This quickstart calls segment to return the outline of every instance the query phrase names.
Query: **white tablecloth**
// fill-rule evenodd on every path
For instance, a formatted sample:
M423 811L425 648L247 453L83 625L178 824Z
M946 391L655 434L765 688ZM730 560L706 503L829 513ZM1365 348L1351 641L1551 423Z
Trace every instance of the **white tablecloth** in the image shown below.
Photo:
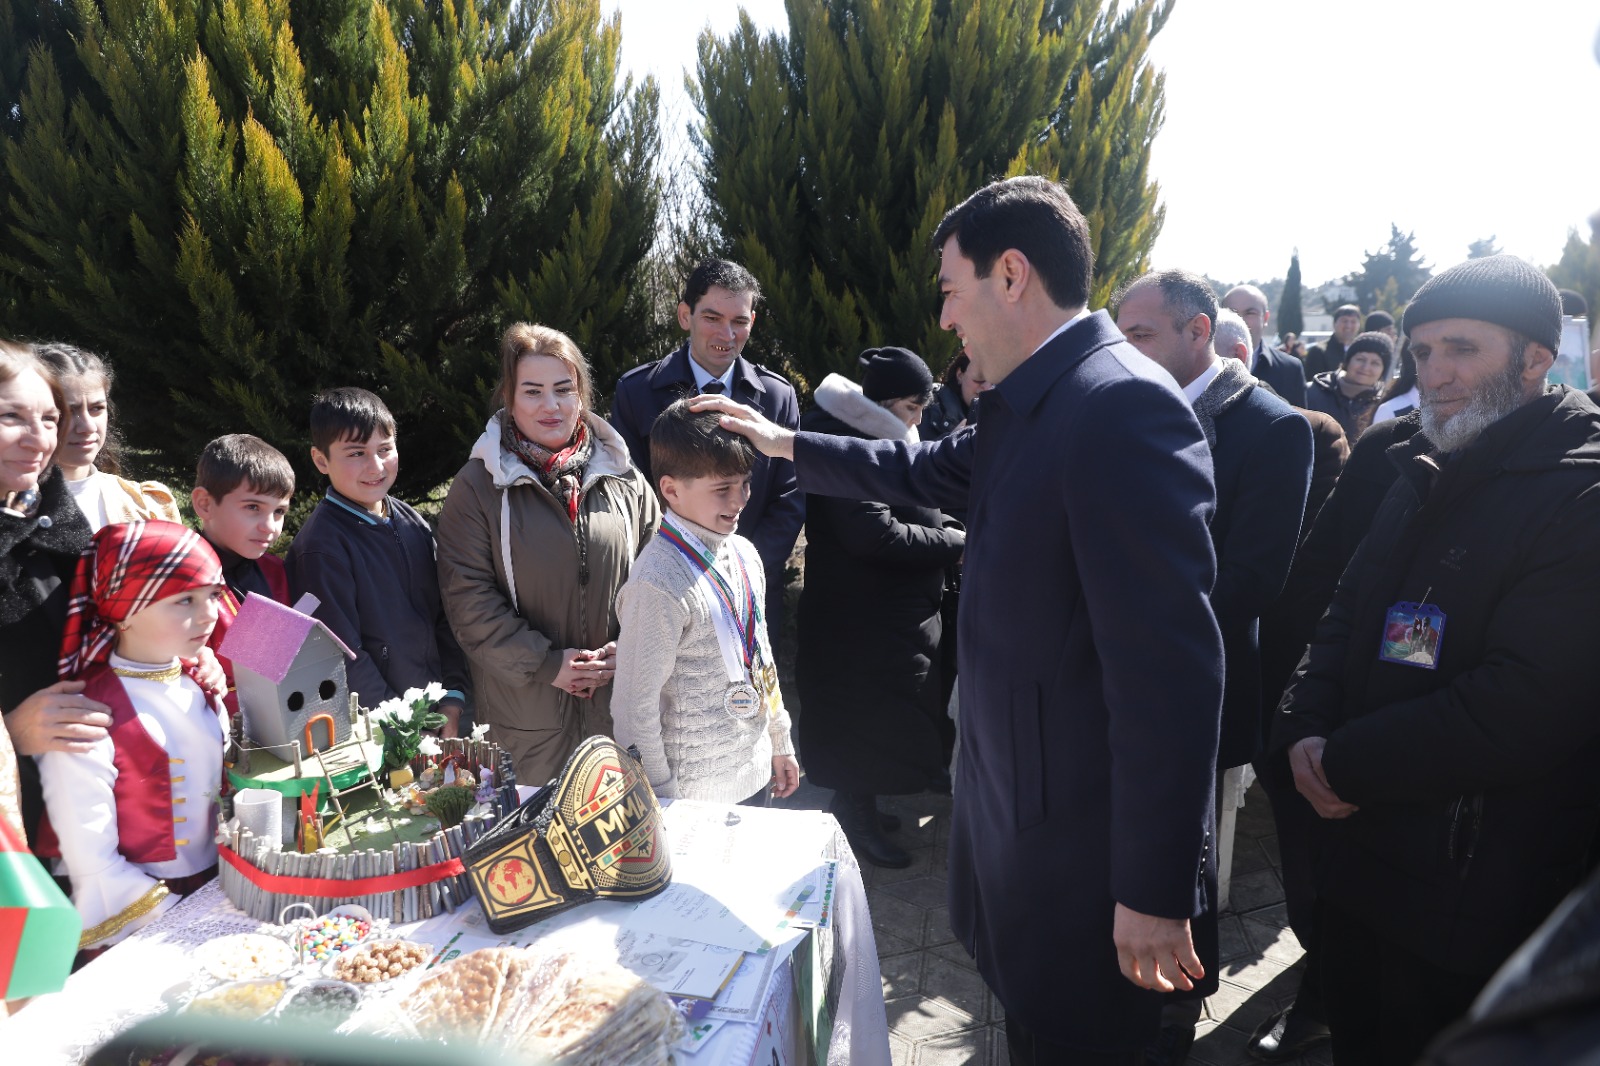
M814 819L833 819L819 812L750 808L724 808L739 815L740 829L721 836L718 819L699 818L694 832L669 834L674 856L674 884L690 884L714 898L733 881L748 889L771 879L774 893L788 886L786 874L763 861L725 865L735 847L742 851L757 841L774 856L787 840L828 840L818 858L838 861L833 912L828 928L813 931L792 956L779 949L768 962L748 955L745 965L760 965L761 987L745 1022L729 1020L695 1053L678 1057L684 1066L760 1063L801 1066L807 1016L822 999L833 1026L825 1054L828 1066L888 1066L890 1060L877 954L859 867L836 824L819 828ZM159 919L72 976L63 992L37 998L9 1019L0 1019L0 1047L24 1054L28 1064L79 1063L99 1044L140 1021L168 1011L169 992L200 975L192 956L200 943L233 933L273 931L229 905L215 880ZM637 905L598 901L575 908L526 930L517 940L559 938L595 951L616 953L614 938ZM458 935L493 940L475 903L455 912L393 930L439 948ZM686 805L676 814L708 813L707 805Z

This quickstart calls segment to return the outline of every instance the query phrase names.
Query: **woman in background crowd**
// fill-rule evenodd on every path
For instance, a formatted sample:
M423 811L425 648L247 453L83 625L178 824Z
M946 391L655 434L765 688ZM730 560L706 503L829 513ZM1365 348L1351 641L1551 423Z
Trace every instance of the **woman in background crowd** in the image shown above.
M978 395L992 387L971 364L969 356L963 351L953 359L940 384L935 385L932 399L923 412L919 432L921 440L935 440L944 437L970 420L972 406Z
M1371 423L1379 401L1379 387L1386 377L1393 355L1393 344L1387 336L1378 332L1367 332L1355 337L1346 349L1339 370L1318 373L1308 385L1306 407L1329 414L1339 422L1347 440L1353 444Z
M947 569L961 559L965 533L937 510L813 495L808 498L804 588L798 606L799 739L802 764L815 784L836 790L832 809L861 861L894 868L909 866L911 855L888 838L875 800L879 794L907 794L944 787L946 767L938 723L944 715L939 657L940 611ZM903 347L867 350L862 386L831 373L815 391L816 408L802 416L802 430L863 438L918 440L916 428L931 397L933 381L925 362Z
M67 405L52 370L25 346L0 340L0 711L17 756L22 826L31 844L36 844L43 802L35 756L51 752L83 752L105 736L111 721L105 705L82 697L82 682L57 682L57 670L72 581L79 557L90 544L91 529L71 497L61 469L50 464Z
M113 408L110 399L114 378L111 370L100 356L65 344L47 343L33 348L43 362L51 368L60 384L65 401L55 461L66 477L67 487L95 533L105 525L144 519L158 519L181 524L183 520L172 491L156 481L137 483L123 478L118 436L112 424Z

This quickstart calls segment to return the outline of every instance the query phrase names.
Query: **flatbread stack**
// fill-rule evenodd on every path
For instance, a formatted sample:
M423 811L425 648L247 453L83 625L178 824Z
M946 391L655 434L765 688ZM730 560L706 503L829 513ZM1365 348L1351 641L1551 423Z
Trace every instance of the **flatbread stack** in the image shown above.
M666 996L630 972L609 963L597 964L570 954L514 948L497 948L474 952L447 963L423 979L407 999L405 1010L421 1036L450 1042L475 1041L524 1050L565 1066L652 1066L669 1061L672 1048L684 1033L682 1020Z

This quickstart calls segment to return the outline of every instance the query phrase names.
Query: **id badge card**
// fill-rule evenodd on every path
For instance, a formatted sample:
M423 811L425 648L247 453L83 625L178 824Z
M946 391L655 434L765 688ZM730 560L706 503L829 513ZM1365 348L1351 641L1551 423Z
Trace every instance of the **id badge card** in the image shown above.
M1428 669L1437 669L1446 617L1439 608L1431 604L1400 602L1388 608L1379 659L1383 661Z

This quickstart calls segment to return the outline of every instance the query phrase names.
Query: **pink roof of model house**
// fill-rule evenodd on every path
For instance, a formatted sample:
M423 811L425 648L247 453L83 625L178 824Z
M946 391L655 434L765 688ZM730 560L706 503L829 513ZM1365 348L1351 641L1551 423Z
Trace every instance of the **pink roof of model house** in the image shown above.
M357 656L318 619L269 598L252 593L247 595L218 649L220 655L278 684L283 681L313 628L319 628L352 660Z

